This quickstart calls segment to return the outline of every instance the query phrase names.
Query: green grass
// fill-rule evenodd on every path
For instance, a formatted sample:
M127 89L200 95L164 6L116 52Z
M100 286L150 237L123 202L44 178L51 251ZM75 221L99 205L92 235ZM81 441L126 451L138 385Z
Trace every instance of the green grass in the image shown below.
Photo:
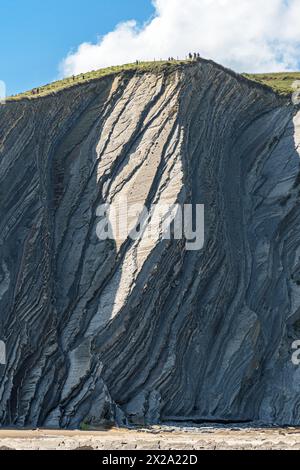
M80 425L80 430L83 431L89 431L90 427L90 426L87 422L83 421Z
M67 78L39 87L39 93L33 93L36 89L32 90L16 95L7 98L7 101L17 101L25 98L29 99L33 99L55 93L63 89L69 88L75 85L86 83L103 77L128 71L134 72L143 71L154 71L158 72L166 69L166 67L174 67L188 62L186 61L174 61L168 62L169 61L146 62L139 62L139 64L134 63L110 67L82 74L72 77Z
M270 87L277 92L282 95L289 95L295 91L292 86L295 81L300 80L300 72L293 72L289 73L285 72L286 73L278 73L256 74L244 74L245 77L256 82L266 85Z

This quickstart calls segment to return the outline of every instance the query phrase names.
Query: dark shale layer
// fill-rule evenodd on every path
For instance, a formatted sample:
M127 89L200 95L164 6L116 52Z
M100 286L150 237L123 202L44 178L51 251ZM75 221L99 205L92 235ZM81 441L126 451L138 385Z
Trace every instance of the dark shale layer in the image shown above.
M300 366L293 365L291 344L300 337L300 174L299 169L300 115L288 100L211 62L202 62L156 73L125 73L111 76L40 99L8 103L0 106L0 340L6 343L6 365L0 365L0 425L74 427L83 424L151 424L167 422L236 422L300 425ZM118 202L125 196L132 202L152 204L160 202L205 204L205 246L199 251L187 251L184 241L150 240L100 241L96 235L97 208L100 204Z

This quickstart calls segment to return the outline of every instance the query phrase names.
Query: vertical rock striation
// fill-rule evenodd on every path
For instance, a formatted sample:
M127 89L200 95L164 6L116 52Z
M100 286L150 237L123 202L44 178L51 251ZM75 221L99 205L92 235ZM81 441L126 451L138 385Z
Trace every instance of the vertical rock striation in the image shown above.
M111 76L40 99L9 103L0 107L0 338L6 343L7 363L0 367L0 424L5 425L74 427L84 421L95 425L106 422L145 424L171 420L257 422L300 425L300 370L291 361L291 343L300 337L300 179L299 175L300 115L294 107L268 89L247 80L211 62L202 61L197 64L168 69L159 73L125 73ZM96 233L98 221L97 208L104 203L119 203L125 196L130 203L189 203L205 205L205 244L202 250L188 251L183 240L166 241L159 234L152 240L99 240Z

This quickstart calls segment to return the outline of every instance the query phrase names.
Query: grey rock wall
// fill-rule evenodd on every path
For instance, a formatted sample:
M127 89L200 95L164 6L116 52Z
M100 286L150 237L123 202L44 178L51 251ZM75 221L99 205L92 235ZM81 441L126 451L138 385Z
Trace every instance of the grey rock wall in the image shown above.
M292 105L272 92L210 62L204 62L159 73L121 74L67 90L46 98L6 104L0 107L0 339L6 342L7 364L0 367L0 421L1 425L75 427L84 422L95 425L106 422L146 424L170 421L222 421L300 424L300 370L291 361L291 343L300 337L300 174L299 170L300 116ZM132 203L189 203L205 205L205 245L200 251L187 251L184 241L152 240L99 240L96 233L98 206L103 203L116 203L125 197Z

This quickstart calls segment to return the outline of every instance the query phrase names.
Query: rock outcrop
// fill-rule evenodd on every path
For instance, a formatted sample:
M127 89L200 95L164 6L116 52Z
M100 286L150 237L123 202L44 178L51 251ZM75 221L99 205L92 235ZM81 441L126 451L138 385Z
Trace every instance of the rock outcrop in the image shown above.
M105 422L145 424L173 421L257 422L300 425L300 369L291 362L293 340L300 339L300 169L299 165L300 115L288 100L211 62L202 61L196 64L172 67L158 73L123 73L110 76L39 99L8 103L0 107L0 337L6 346L6 366L0 365L0 421L1 425L75 427L83 423L97 425ZM201 250L188 251L183 240L130 240L98 240L96 230L99 220L97 209L102 203L115 203L126 196L129 201L150 205L159 202L205 204L205 244Z

